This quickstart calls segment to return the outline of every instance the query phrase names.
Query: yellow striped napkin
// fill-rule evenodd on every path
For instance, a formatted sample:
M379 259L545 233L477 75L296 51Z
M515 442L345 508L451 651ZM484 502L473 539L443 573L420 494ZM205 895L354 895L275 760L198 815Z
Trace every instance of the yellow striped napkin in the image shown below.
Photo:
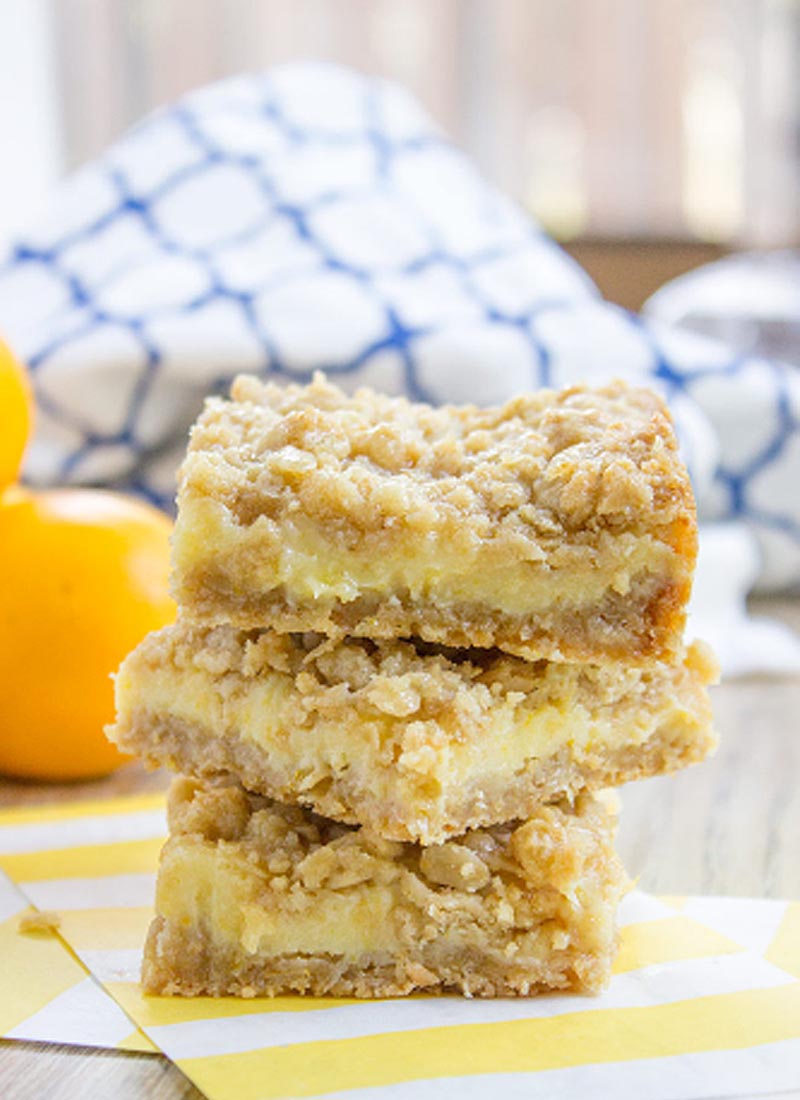
M4 874L0 873L0 958L2 962L2 982L0 986L0 1037L4 1038L155 1053L155 1047L92 977L60 937L43 930L25 930L26 918L36 914L36 910Z
M26 929L26 919L38 911L6 874L0 872L0 958L2 962L2 981L0 985L0 1038L153 1053L158 1050L102 988L61 937L46 930ZM25 808L0 812L3 830L3 850L13 857L41 847L43 836L49 847L57 821L77 817L83 819L87 816L83 806L56 809ZM160 796L151 802L163 830L162 800ZM124 813L131 809L130 800L125 800Z
M267 1100L274 1097L352 1097L356 1100L427 1100L434 1097L570 1098L609 1094L653 1100L753 1096L800 1087L800 904L779 901L711 898L658 899L636 892L623 903L622 943L610 989L600 997L552 996L529 1000L470 1001L458 998L417 997L376 1002L288 997L266 1000L152 998L141 995L137 981L142 942L149 919L157 856L164 832L163 807L158 797L0 815L0 865L35 906L60 913L59 933L134 1022L212 1100Z

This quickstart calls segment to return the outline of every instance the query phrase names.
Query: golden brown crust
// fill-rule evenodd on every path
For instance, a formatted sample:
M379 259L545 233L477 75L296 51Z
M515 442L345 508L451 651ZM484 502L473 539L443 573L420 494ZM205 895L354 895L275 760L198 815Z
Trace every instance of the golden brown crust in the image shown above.
M146 943L143 979L148 992L190 995L231 993L248 996L293 992L371 997L407 994L417 988L457 990L471 996L528 995L550 987L596 991L607 982L615 941L614 914L627 880L611 845L613 820L599 802L583 797L575 807L542 806L528 821L475 832L435 848L387 842L363 829L350 829L301 810L271 803L231 786L211 786L178 779L170 796L170 838L161 861L158 914ZM373 892L391 896L382 948L349 955L326 949L331 933L325 910L332 900L357 896L368 901ZM304 952L270 952L269 944L252 938L253 908L264 914L266 929L315 916L312 938ZM199 854L225 892L224 932L213 909L211 893L191 882L192 862ZM192 912L175 903L175 883L192 900ZM231 938L240 906L245 933ZM230 865L236 877L220 879Z
M428 993L453 992L472 997L526 997L553 991L600 992L608 983L611 954L562 950L549 958L518 963L509 960L489 959L480 951L458 953L447 959L444 951L434 970L413 958L365 955L356 965L326 954L246 959L238 952L217 944L205 928L181 925L157 916L151 924L146 942L142 980L145 990L151 994L181 996L275 996L286 993L367 999L406 996L418 990Z
M545 662L532 664L498 651L456 651L406 642L324 641L317 636L280 635L272 631L244 633L228 628L205 629L183 621L147 638L125 662L117 680L118 718L111 735L122 750L185 773L207 777L232 773L250 790L288 802L299 803L340 821L364 823L390 839L435 843L468 830L532 812L538 802L675 770L703 758L715 745L707 687L716 669L705 648L693 645L678 664L636 668L582 666Z
M683 625L696 548L695 506L667 412L658 397L619 383L597 390L542 391L513 400L501 408L436 408L360 391L353 398L318 378L308 387L263 385L243 377L233 387L233 403L212 398L194 429L182 473L176 535L174 587L180 602L193 617L248 627L373 637L417 636L442 644L493 646L533 658L646 661L675 652ZM313 598L293 587L287 543L307 536L323 558L359 561L346 590L324 584ZM521 567L530 584L552 584L553 601L538 594L535 614L496 596L505 563ZM571 605L581 594L558 588L561 578L610 571L606 588L589 605ZM436 559L444 553L463 565L468 580L452 586L452 576L436 580ZM388 561L390 575L407 577L385 587L372 579L371 564ZM420 570L391 572L412 557Z
M298 606L281 586L268 594L231 588L231 577L215 565L175 580L175 594L189 616L210 626L232 624L244 630L261 629L265 624L282 633L314 632L337 639L352 636L380 640L417 637L433 644L458 648L495 648L530 661L544 660L645 665L664 659L673 660L679 650L691 585L692 559L686 559L684 579L654 586L651 578L641 584L634 582L625 594L610 592L587 613L553 607L534 616L516 616L472 604L439 607L430 601L417 601L406 591L397 590L391 598L367 596L345 603Z

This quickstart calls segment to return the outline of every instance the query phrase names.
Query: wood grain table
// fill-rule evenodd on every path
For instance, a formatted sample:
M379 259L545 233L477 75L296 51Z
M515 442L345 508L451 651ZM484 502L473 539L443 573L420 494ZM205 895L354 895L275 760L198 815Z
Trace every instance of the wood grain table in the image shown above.
M722 741L714 759L678 775L630 785L624 790L619 848L628 869L644 890L672 894L695 893L800 898L800 677L778 678L755 677L727 683L714 690L715 714ZM20 1042L4 1042L0 1044L0 1099L5 1100L57 1100L87 1096L120 1100L182 1100L202 1095L162 1056L86 1050ZM148 774L135 764L102 782L59 787L0 782L0 807L111 796L164 788L168 780L160 774ZM752 611L782 619L800 631L800 601L754 601Z

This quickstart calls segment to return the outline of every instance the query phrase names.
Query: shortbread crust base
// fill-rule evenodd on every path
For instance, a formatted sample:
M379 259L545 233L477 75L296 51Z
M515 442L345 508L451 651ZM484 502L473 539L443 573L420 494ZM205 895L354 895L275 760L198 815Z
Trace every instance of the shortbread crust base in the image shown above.
M437 605L435 594L417 601L405 590L372 596L367 594L348 602L300 601L280 587L266 593L253 590L238 571L234 561L190 568L172 578L175 598L197 621L210 626L229 625L245 630L259 629L266 623L282 633L315 632L338 640L350 636L372 639L419 638L434 644L457 648L495 648L530 661L544 659L577 663L647 665L663 660L674 660L680 648L690 590L690 571L682 562L679 568L687 573L680 581L649 576L634 581L624 594L610 592L596 604L581 610L553 606L533 616L513 615L475 604Z

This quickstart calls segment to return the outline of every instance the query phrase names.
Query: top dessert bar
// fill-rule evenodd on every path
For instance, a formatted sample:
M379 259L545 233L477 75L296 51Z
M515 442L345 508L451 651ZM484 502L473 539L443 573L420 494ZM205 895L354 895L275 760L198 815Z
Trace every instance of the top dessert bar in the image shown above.
M212 397L194 428L181 475L174 546L174 592L188 616L204 623L378 638L413 636L450 646L495 647L529 659L645 663L672 656L678 649L696 553L696 523L692 493L667 410L655 393L617 383L595 390L581 386L520 396L500 408L432 407L361 390L350 397L318 375L310 385L280 387L243 376L235 380L230 401Z

